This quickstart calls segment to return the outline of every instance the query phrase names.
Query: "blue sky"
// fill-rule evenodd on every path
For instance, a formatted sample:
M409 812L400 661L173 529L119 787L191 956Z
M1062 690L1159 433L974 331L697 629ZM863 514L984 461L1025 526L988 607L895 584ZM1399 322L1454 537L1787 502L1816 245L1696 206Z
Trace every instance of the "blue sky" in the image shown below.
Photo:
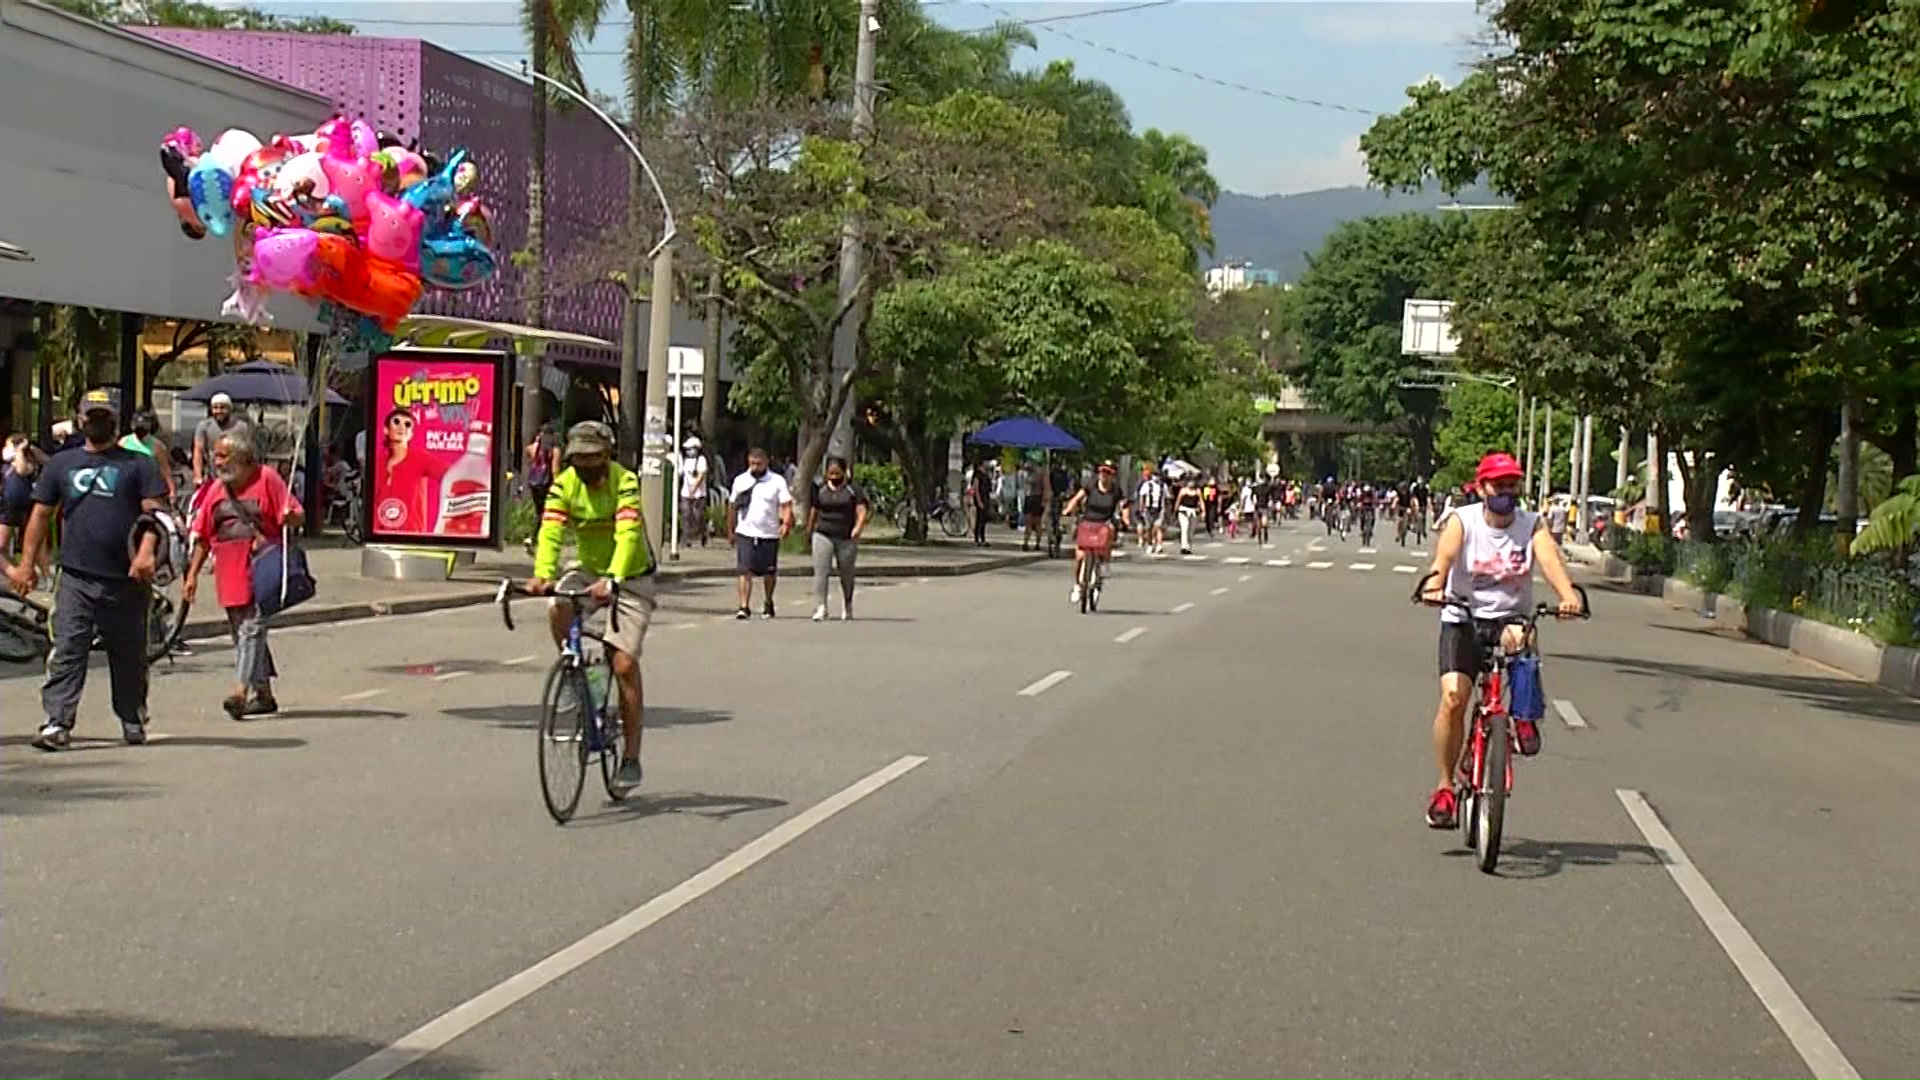
M1404 101L1404 88L1432 74L1452 84L1475 54L1471 41L1482 24L1472 3L1459 0L1354 0L1342 3L1298 3L1287 0L1185 0L1179 3L1037 24L1038 48L1020 56L1022 66L1071 59L1081 74L1113 85L1127 103L1136 127L1183 131L1206 147L1222 187L1252 194L1286 193L1365 182L1357 139L1370 123L1369 115L1291 103L1273 95L1307 98L1373 112L1392 112ZM369 35L422 37L456 51L515 62L525 52L514 3L457 0L394 2L260 4L277 13L322 13L356 22ZM1129 6L1130 0L924 0L931 15L956 28L983 27L1007 16L1036 19ZM582 66L595 89L619 92L618 51L622 30L611 25L592 46ZM1207 77L1253 89L1238 89L1207 82Z

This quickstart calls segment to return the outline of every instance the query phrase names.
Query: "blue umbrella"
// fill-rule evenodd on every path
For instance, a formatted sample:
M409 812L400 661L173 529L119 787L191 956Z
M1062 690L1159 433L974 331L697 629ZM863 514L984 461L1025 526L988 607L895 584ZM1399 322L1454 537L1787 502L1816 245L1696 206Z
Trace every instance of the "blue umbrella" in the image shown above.
M287 366L267 360L259 360L246 363L197 385L180 396L186 400L207 402L216 394L224 393L236 403L307 405L310 399L307 381L300 373ZM348 400L329 389L326 402L331 407L349 405Z
M989 424L968 439L972 444L1065 451L1080 451L1084 449L1083 443L1073 435L1050 423L1035 417L1026 416L1001 419Z

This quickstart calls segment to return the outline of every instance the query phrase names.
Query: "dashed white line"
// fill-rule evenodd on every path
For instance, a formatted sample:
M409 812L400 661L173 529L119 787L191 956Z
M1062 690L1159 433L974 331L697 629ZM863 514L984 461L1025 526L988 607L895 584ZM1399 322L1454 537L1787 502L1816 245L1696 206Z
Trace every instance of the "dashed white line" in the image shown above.
M1210 541L1205 546L1211 549L1215 549L1223 547L1225 543L1218 541Z
M1356 562L1349 564L1348 569L1354 571L1359 571L1363 572L1375 570L1375 564L1364 562Z
M1193 562L1198 562L1207 560L1208 556L1196 554L1189 554L1182 557L1184 561Z
M1307 568L1313 570L1323 570L1330 569L1334 564L1328 561L1317 561L1307 563Z
M1556 710L1569 728L1586 730L1589 726L1573 702L1565 699L1555 699L1553 703Z
M1265 565L1272 567L1282 568L1289 567L1293 564L1293 560L1289 558L1267 559Z
M1171 614L1180 614L1192 609L1196 605L1192 602L1185 602L1169 610Z
M1378 554L1378 549L1371 547L1361 547L1357 553L1363 555L1371 555Z
M531 662L539 658L534 655L526 655L512 658L502 661L503 666L517 666Z
M930 583L933 579L930 577L926 577L922 576L915 579L917 583L925 584L926 583Z
M432 677L434 682L444 682L471 675L473 672L469 670L455 670L438 674Z
M1857 1080L1860 1075L1788 982L1690 859L1640 792L1618 788L1616 795L1673 880L1817 1080Z
M1404 574L1413 574L1419 572L1419 567L1412 565L1406 565L1397 565L1393 567L1393 572Z
M1036 697L1062 682L1071 677L1072 672L1067 670L1057 670L1045 676L1019 691L1018 696Z
M1229 557L1223 560L1226 565L1243 565L1247 564L1251 561L1249 557L1237 557Z
M1428 552L1421 550L1414 550L1410 552L1410 556L1417 558L1424 558L1428 556Z
M625 942L761 862L821 824L926 762L925 756L909 755L901 758L782 823L677 886L434 1019L335 1075L334 1080L385 1080L440 1049L519 1002Z
M1226 586L1222 586L1211 590L1211 595L1217 596L1225 594L1230 591L1230 587Z
M1124 644L1131 642L1147 632L1148 628L1144 627L1134 627L1117 636L1114 640L1115 643Z
M371 688L342 695L339 699L344 702L365 700L388 693L390 688Z
M1241 584L1252 580L1253 575L1249 574L1242 574L1237 579Z

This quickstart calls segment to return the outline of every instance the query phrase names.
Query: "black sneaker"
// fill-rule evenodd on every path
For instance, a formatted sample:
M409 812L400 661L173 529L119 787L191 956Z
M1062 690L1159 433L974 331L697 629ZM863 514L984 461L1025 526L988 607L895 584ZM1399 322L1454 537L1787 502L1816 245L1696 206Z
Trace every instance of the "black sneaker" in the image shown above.
M50 721L41 728L31 745L44 751L53 752L69 749L71 741L71 733L69 729Z
M735 616L736 620L748 620L752 617L748 607L743 606L737 609Z
M253 699L243 710L243 714L247 716L268 715L278 713L277 699L270 693L261 693L255 695Z
M771 603L767 603L762 612L762 618L769 620L775 618L775 608Z
M123 721L121 726L124 742L128 745L133 746L144 745L147 741L147 733L144 723L131 723Z

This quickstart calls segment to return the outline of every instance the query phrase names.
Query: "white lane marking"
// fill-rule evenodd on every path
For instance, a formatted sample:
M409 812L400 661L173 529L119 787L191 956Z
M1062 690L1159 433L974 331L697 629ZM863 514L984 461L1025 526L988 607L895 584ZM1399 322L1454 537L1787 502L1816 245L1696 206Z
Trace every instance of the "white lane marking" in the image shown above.
M1784 977L1690 859L1644 797L1638 790L1616 789L1616 795L1643 836L1654 849L1677 886L1818 1080L1858 1080L1859 1074Z
M433 681L438 682L443 682L471 675L473 672L469 670L457 670L441 673L433 676Z
M1307 568L1313 570L1323 570L1331 568L1334 564L1327 561L1317 561L1307 563Z
M1114 640L1115 643L1124 644L1131 642L1147 632L1148 627L1134 627L1117 636Z
M1018 692L1018 696L1036 697L1069 678L1073 672L1066 670L1058 670L1047 675L1026 687Z
M342 695L339 700L344 702L365 700L388 693L390 688L371 688Z
M678 624L674 626L674 629L681 630L691 630L698 629L702 624L689 622L691 623Z
M1238 577L1238 582L1243 583L1252 580L1252 574L1243 574Z
M1378 549L1371 547L1361 547L1357 553L1363 555L1371 555L1378 554Z
M1210 541L1205 546L1211 549L1215 549L1223 547L1225 543L1218 541Z
M611 950L761 862L824 822L929 760L925 756L909 755L901 758L787 820L673 888L430 1021L386 1047L335 1074L333 1080L385 1080L440 1049L519 1002Z
M1410 574L1418 573L1420 568L1416 565L1397 565L1393 567L1393 573Z
M504 666L517 666L531 662L539 658L534 655L526 655L508 659L502 662Z
M930 577L919 577L915 579L917 583L925 584L926 583L930 583L933 579Z
M1226 565L1243 565L1247 564L1251 561L1249 557L1237 557L1229 557L1223 560Z
M1553 703L1556 710L1569 728L1578 729L1586 729L1590 727L1572 701L1563 699L1555 699Z
M1225 594L1230 591L1230 587L1222 586L1211 590L1211 595L1217 596Z
M1196 554L1188 554L1183 557L1184 561L1196 562L1208 560L1208 556Z
M1196 605L1192 602L1185 602L1171 609L1171 614L1180 614L1192 609Z
M1311 543L1306 550L1314 552L1322 552L1327 550L1324 544L1316 543Z
M1410 556L1417 558L1424 558L1428 556L1428 552L1421 550L1414 550L1410 552Z
M1272 567L1277 567L1282 568L1289 567L1293 564L1293 560L1289 558L1267 559L1265 565Z
M1375 569L1375 564L1363 562L1356 562L1348 565L1348 569L1354 571L1371 571Z

